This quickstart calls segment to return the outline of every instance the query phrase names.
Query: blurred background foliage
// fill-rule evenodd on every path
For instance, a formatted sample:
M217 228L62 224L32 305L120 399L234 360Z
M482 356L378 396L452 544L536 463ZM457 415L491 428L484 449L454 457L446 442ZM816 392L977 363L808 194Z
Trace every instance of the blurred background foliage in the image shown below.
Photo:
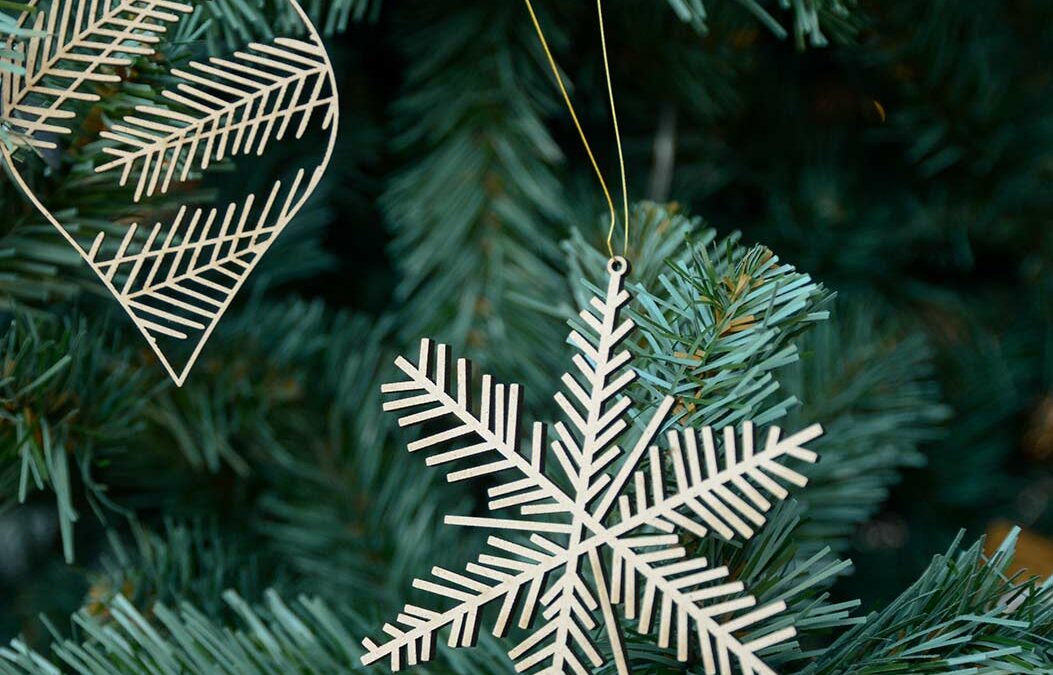
M782 673L1049 672L1053 659L1053 559L1053 20L1049 0L607 0L607 36L630 185L638 379L631 394L640 407L674 394L678 424L823 424L822 459L798 501L776 510L763 538L743 547L699 541L709 556L727 556L764 598L788 592L781 579L799 579L790 608L805 633L797 650L774 657ZM456 565L479 546L473 534L437 527L443 513L475 509L485 486L444 484L399 448L404 438L380 412L378 390L394 354L426 333L505 380L526 383L529 411L548 418L552 386L564 366L566 322L605 268L606 210L522 5L517 1L311 0L303 6L325 35L338 77L342 121L331 170L314 198L269 252L181 390L176 389L77 257L7 180L0 181L0 359L0 645L0 672L343 672L357 663L358 641L400 602L413 576L442 560ZM172 64L202 50L223 51L264 35L300 31L285 0L198 0L197 14L161 43L163 55L104 96L95 119L114 119L137 93L161 88ZM537 1L538 9L602 168L614 177L616 162L593 5ZM62 184L48 205L90 228L107 228L127 194L92 179L93 147L76 147L51 163ZM477 651L442 654L427 672L505 672L502 645L485 638ZM638 671L667 672L670 657L644 639L629 646ZM281 156L230 169L227 182L281 171ZM0 21L0 34L23 40L13 8Z

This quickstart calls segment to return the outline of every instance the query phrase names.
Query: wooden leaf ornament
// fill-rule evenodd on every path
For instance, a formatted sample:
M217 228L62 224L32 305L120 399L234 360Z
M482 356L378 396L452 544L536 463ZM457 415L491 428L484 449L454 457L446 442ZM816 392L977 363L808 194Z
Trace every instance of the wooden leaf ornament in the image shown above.
M228 55L199 55L171 68L170 84L155 103L138 105L93 131L85 122L100 99L100 87L119 87L140 58L160 58L165 36L193 14L194 6L171 0L53 0L37 2L19 18L19 25L33 30L33 37L7 40L8 60L24 67L24 73L0 72L0 120L15 143L0 144L6 170L38 210L73 245L136 324L176 384L182 385L212 332L257 263L316 188L332 154L338 119L337 91L331 64L316 30L295 0L289 0L303 23L302 35L252 42ZM91 171L120 190L128 204L128 216L107 227L85 227L79 213L54 214L47 205L48 174L70 169L51 160L49 171L41 168L49 153L72 155L89 143L101 150ZM251 173L255 160L282 144L303 142L319 151L295 154L296 159L281 163L286 172L259 190L228 196L218 205L180 202L181 194L209 181L210 171L229 163L248 178L241 185L259 183Z
M629 352L617 346L633 332L633 321L619 316L630 295L623 287L624 260L611 263L607 290L580 313L583 329L570 332L574 368L562 376L563 390L553 396L564 417L550 427L535 422L527 439L520 439L520 386L502 386L483 374L477 404L468 361L452 362L447 348L424 339L416 362L397 358L400 380L383 386L386 410L397 413L399 426L424 425L423 433L406 448L427 456L426 465L444 468L450 481L493 475L489 509L505 512L497 517L446 516L446 524L488 529L488 550L460 571L434 567L431 578L417 580L413 586L434 596L436 608L409 605L384 629L384 640L365 639L364 665L385 659L394 671L430 660L438 631L447 630L450 647L471 647L483 625L502 637L515 625L524 633L509 653L517 672L586 673L610 660L619 674L630 672L620 632L623 619L644 634L654 634L660 647L673 649L681 662L695 654L706 675L774 675L761 652L796 635L794 626L771 627L768 621L786 609L783 601L761 605L721 562L690 556L681 542L681 533L745 540L753 536L776 501L789 497L788 486L803 486L807 480L793 466L815 462L818 456L805 446L823 433L817 424L785 437L775 426L759 436L749 421L742 428L673 430L658 438L675 401L667 396L650 418L637 420L623 391L635 379Z

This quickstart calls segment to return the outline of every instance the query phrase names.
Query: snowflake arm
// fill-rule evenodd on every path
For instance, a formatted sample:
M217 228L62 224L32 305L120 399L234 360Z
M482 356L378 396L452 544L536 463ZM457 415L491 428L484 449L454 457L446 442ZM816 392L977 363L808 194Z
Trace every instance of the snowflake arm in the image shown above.
M718 463L714 433L708 426L701 431L702 453L698 448L698 432L689 429L680 434L670 431L667 435L677 491L666 496L664 469L657 447L651 447L648 471L634 471L634 500L623 494L619 498L621 522L610 528L613 565L610 594L614 603L624 603L626 619L639 619L638 631L650 634L658 608L658 646L668 648L675 633L678 660L687 660L693 628L707 674L729 674L733 658L744 673L775 675L758 657L756 652L795 636L792 626L743 643L735 634L785 610L785 604L779 601L730 618L717 619L753 607L757 601L737 582L727 582L728 568L708 569L705 559L688 559L674 531L678 528L704 538L712 529L727 539L738 536L747 540L764 521L764 515L773 505L764 493L778 501L789 496L780 481L803 487L806 477L780 462L790 457L810 464L818 457L803 445L822 434L818 424L781 440L779 428L771 427L763 451L754 454L752 423L746 423L742 432L742 453L737 457L734 428L724 428L724 466Z
M477 638L478 625L483 609L490 604L500 600L500 611L493 625L494 636L504 636L509 628L518 601L522 601L518 624L522 629L530 626L534 619L546 576L567 562L572 554L536 532L529 539L530 545L516 543L494 536L488 538L489 551L467 566L463 575L438 567L432 569L432 579L414 581L414 587L454 601L455 605L445 612L438 612L407 604L396 620L397 625L387 624L382 629L392 639L379 646L368 638L362 641L367 650L361 661L367 665L387 656L393 670L400 670L404 653L407 666L428 661L433 655L435 635L442 628L450 625L449 646L472 646Z
M431 341L425 338L422 342L416 365L400 356L395 363L405 376L402 381L383 385L382 393L410 395L384 403L384 411L399 411L399 425L405 427L442 420L444 427L408 444L407 451L414 452L433 449L452 443L453 447L427 457L426 465L437 466L460 460L471 460L470 468L447 472L447 479L452 482L508 470L514 470L519 476L490 490L491 495L497 497L531 487L531 502L540 502L552 512L565 511L573 505L573 500L547 477L542 469L541 432L535 424L533 451L529 461L519 452L518 425L520 401L519 385L494 384L490 375L483 375L478 413L473 410L471 391L471 364L465 359L458 359L456 369L456 381L452 382L448 372L448 347L440 344L435 350ZM517 503L508 496L490 501L492 509ZM528 529L531 523L521 522L514 529Z
M650 479L644 471L633 470L636 500L635 511L626 495L618 495L622 507L622 522L607 531L615 537L646 524L670 532L674 524L700 537L706 536L711 528L727 540L738 536L748 540L755 532L747 521L758 527L765 523L764 513L773 506L764 492L779 501L790 495L780 481L799 487L806 485L806 477L782 463L788 458L810 463L818 461L818 455L804 446L822 434L822 427L816 424L783 439L779 427L770 427L762 452L754 452L754 431L752 423L746 421L742 433L742 453L738 457L734 427L724 427L724 463L720 466L713 428L705 427L699 432L688 428L679 434L670 430L667 434L677 490L669 495L664 495L663 469L657 447L650 448ZM597 510L597 517L605 517L602 504ZM696 518L689 517L680 511L692 512ZM699 435L702 441L701 452L698 441ZM652 496L646 492L649 483Z

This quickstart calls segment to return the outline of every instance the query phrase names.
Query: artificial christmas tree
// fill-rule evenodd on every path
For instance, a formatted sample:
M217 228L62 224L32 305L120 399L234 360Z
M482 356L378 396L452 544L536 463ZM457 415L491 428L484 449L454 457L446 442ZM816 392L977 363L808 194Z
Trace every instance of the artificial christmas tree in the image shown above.
M392 359L430 334L502 381L524 383L522 418L555 419L560 411L547 396L572 347L558 348L579 306L605 288L608 218L526 11L519 3L337 0L303 5L332 57L342 116L330 170L232 302L183 387L177 389L77 255L7 179L0 181L0 300L6 315L0 399L0 673L345 672L361 668L362 640L416 597L406 590L433 567L456 569L485 549L483 533L440 526L444 512L482 517L491 483L447 483L400 448L417 438L389 428L379 410ZM1001 518L1049 536L1052 520L1049 462L1034 447L1050 390L1051 270L1048 70L1053 2L668 2L627 0L606 5L606 32L631 197L629 341L636 377L624 392L645 420L670 396L672 428L823 425L828 433L812 443L823 462L800 470L810 481L768 512L764 528L746 542L710 536L684 540L687 555L719 563L763 606L784 601L799 635L763 653L775 673L951 672L1042 673L1051 667L1052 587L1010 569L1014 537L999 545L961 544ZM286 2L199 0L186 20L160 37L153 56L110 67L117 81L93 83L61 152L19 148L17 124L0 127L0 140L50 211L88 237L124 223L136 189L94 170L112 160L94 140L143 106L158 105L187 63L302 33ZM598 143L610 113L593 6L538 2L536 8L603 171L618 167L614 143ZM188 205L225 204L247 191L262 193L290 167L317 157L316 142L225 160L226 170L140 203L144 223ZM510 642L481 631L475 650L449 649L441 639L423 672L507 673ZM627 629L623 646L632 672L706 672L701 650L680 665L675 644ZM0 26L12 49L35 38L15 22L22 5L6 7ZM3 71L20 68L4 51Z

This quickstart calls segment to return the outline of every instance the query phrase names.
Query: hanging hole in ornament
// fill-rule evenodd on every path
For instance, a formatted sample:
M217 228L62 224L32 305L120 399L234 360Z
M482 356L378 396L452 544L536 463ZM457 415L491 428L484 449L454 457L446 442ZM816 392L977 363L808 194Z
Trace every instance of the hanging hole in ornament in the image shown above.
M629 270L629 263L623 256L615 256L608 261L607 269L610 274L621 275L627 274Z

